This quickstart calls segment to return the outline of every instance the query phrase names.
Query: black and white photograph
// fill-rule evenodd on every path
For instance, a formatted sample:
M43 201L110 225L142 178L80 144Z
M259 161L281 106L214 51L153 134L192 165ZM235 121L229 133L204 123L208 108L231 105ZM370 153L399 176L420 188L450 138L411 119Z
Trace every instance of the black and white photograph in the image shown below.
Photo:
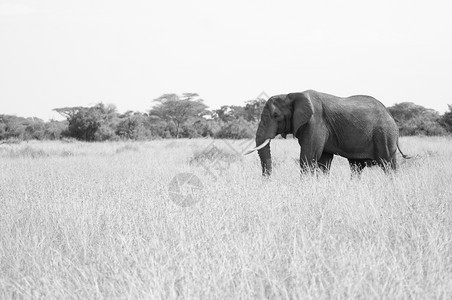
M0 0L0 299L452 299L452 2L446 0L312 1L102 0Z

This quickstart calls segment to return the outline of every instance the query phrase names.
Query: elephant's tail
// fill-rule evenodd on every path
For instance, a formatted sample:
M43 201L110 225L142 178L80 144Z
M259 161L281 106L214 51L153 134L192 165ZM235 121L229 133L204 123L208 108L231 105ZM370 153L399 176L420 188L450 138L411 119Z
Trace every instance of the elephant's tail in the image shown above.
M401 154L404 159L410 159L413 158L409 156L404 154L401 150L398 144L398 141L397 144L397 148Z

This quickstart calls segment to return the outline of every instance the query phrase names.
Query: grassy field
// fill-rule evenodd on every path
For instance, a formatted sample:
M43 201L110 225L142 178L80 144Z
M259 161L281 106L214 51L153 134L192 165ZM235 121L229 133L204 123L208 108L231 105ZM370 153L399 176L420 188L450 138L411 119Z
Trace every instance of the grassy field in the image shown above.
M452 138L413 137L400 139L401 150L416 157L409 160L399 159L398 174L387 176L378 168L365 170L360 178L351 179L347 161L335 156L330 176L300 176L296 161L299 149L296 139L271 141L275 172L270 180L262 179L257 153L245 157L235 154L246 148L248 143L217 140L171 140L130 143L33 142L0 146L0 298L24 297L29 298L201 298L205 299L270 298L391 298L452 298ZM194 205L183 207L175 202L172 180L178 173L192 173L202 185L192 189L184 187L181 194L193 193Z

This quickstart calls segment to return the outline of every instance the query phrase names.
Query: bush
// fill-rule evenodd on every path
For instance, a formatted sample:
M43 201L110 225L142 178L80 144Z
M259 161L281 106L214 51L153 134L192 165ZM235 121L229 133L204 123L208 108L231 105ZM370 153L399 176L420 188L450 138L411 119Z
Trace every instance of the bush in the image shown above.
M452 133L452 105L448 105L448 107L449 111L445 113L444 114L440 119L439 122L447 132Z
M440 123L440 117L439 113L432 109L428 109L422 106L409 102L403 102L387 108L394 118L399 128L400 135L404 136L417 135L425 135L427 136L442 135L446 134L446 131Z
M94 134L94 140L97 141L104 141L108 140L112 141L119 140L119 137L116 135L114 130L107 125L105 123L98 128Z
M216 134L215 138L236 139L245 139L254 138L257 126L257 124L249 121L247 121L242 118L235 120L228 123Z
M430 119L416 118L411 120L410 120L401 126L400 131L400 135L417 135L434 136L443 135L447 134L446 130L438 123L437 119Z

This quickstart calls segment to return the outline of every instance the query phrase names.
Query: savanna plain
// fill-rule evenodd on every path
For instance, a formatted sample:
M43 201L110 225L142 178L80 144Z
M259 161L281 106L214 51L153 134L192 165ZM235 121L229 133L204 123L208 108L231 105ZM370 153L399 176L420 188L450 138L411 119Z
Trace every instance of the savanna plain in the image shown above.
M406 160L398 156L398 173L387 175L377 168L366 169L360 177L351 177L346 159L334 157L330 175L301 175L297 166L299 147L295 139L271 141L274 170L271 179L262 179L258 154L239 155L250 142L200 139L133 142L84 143L75 141L43 142L26 142L0 145L0 298L182 298L223 299L278 298L295 299L452 298L452 137L404 137L399 140L400 148L414 158ZM200 185L182 187L180 194L192 196L193 204L185 206L174 200L171 184L178 173L191 173L199 179Z

